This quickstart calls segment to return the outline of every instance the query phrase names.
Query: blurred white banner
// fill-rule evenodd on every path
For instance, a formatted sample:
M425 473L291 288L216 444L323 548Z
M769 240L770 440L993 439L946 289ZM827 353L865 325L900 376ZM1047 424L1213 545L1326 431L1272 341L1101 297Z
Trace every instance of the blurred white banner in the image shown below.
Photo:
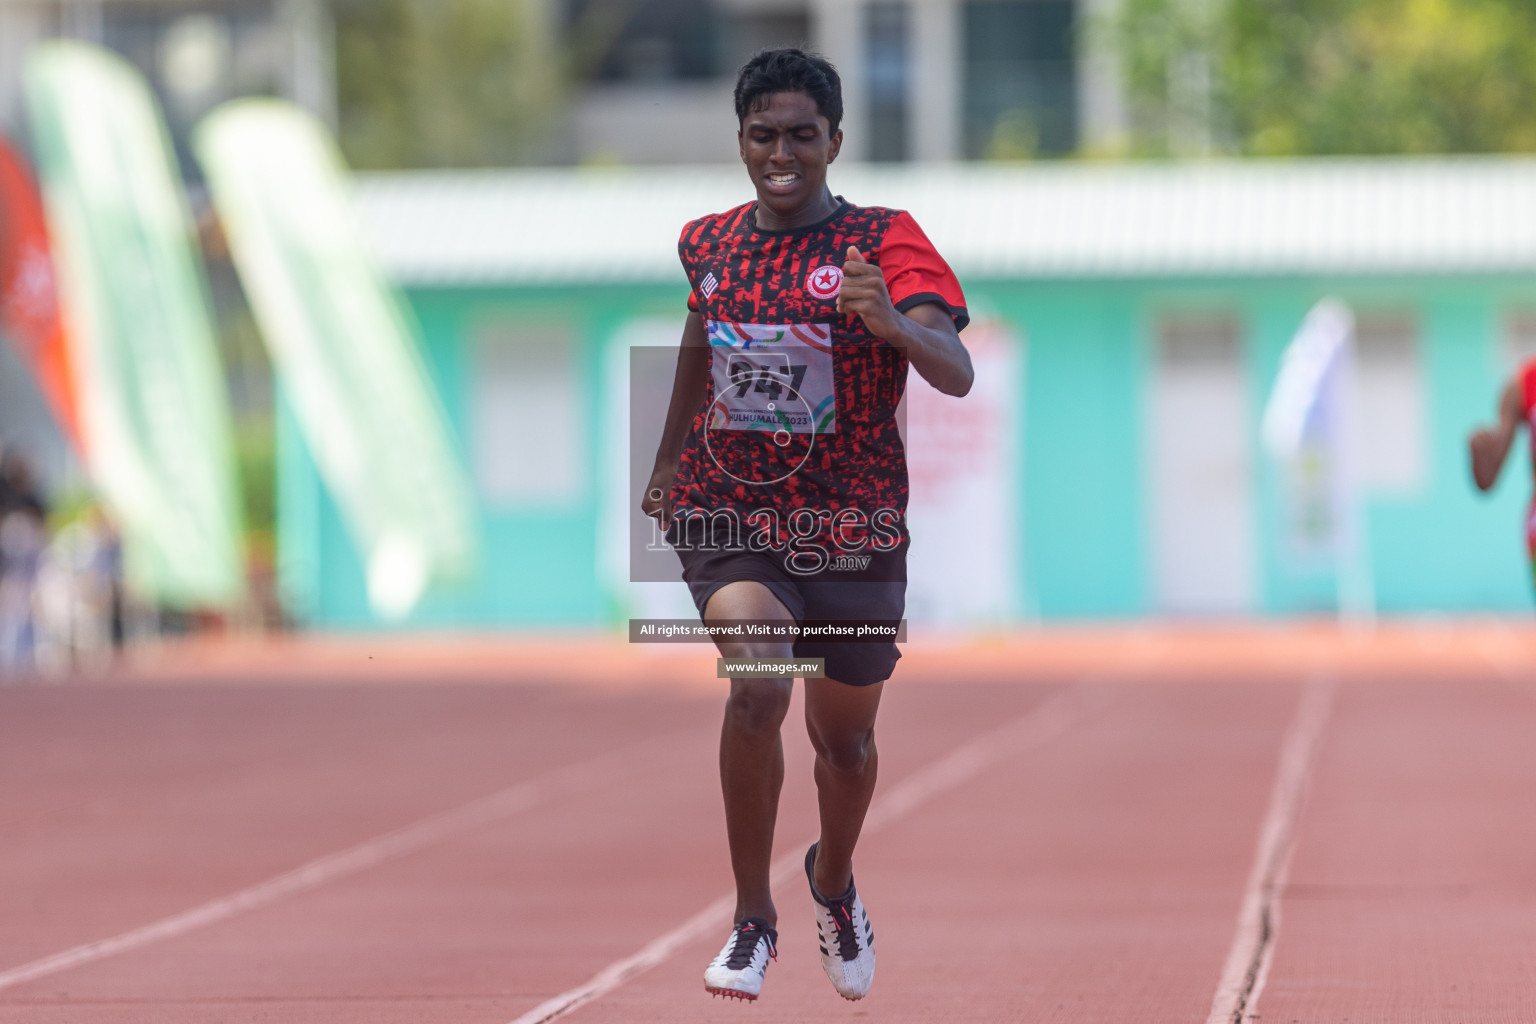
M1019 450L1026 357L1025 343L1000 321L980 318L962 335L976 371L973 389L962 399L941 394L910 370L905 399L905 438L911 488L908 516L912 542L908 559L907 618L914 623L954 627L1001 625L1018 616L1023 528Z

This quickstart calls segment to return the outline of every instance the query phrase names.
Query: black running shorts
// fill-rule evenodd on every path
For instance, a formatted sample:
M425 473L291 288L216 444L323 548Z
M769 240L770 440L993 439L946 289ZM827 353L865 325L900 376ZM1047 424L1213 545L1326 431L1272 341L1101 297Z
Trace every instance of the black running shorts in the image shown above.
M799 574L788 569L782 552L676 547L683 569L683 577L701 617L710 598L727 583L756 580L770 589L798 624L821 620L894 622L903 618L905 605L907 541L892 550L871 553L866 565L856 566L836 563L815 574ZM831 640L811 638L796 641L792 652L796 658L824 658L826 677L860 687L889 679L901 654L894 641Z

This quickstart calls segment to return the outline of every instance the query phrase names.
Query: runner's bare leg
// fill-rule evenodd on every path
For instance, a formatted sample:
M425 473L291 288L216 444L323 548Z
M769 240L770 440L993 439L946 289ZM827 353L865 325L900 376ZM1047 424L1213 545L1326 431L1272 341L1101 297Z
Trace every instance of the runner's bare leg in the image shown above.
M875 788L878 760L873 728L884 683L856 687L829 678L806 680L806 717L808 733L816 753L814 776L817 785L821 832L813 874L818 891L829 898L843 895L852 883L851 859Z
M784 759L780 728L790 705L793 680L786 678L732 679L721 733L720 770L729 845L737 892L735 921L754 916L776 927L777 917L769 886L772 846L779 796L784 776ZM793 623L793 617L767 586L755 581L738 581L726 585L710 597L704 612L705 623L716 624L731 620L772 620ZM792 658L792 642L719 639L716 644L722 656L733 658L763 657Z

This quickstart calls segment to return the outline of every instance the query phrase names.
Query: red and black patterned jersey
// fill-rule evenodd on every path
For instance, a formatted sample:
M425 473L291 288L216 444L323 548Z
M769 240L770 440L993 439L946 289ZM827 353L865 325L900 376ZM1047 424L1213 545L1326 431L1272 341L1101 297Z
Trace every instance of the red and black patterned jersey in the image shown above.
M1518 382L1522 401L1522 408L1529 435L1533 471L1536 471L1536 358L1527 361L1518 368L1515 378ZM1526 516L1525 524L1527 545L1532 571L1536 574L1536 495L1533 495Z
M744 517L758 510L774 510L781 530L799 530L788 520L799 509L803 527L812 512L827 529L842 523L852 533L861 520L904 540L908 484L904 453L895 415L907 378L905 353L870 333L858 315L837 313L836 304L848 247L856 246L867 262L880 267L895 308L904 312L924 303L938 303L962 329L969 320L959 282L908 212L875 207L856 207L838 197L838 208L824 221L798 229L771 232L755 226L755 202L687 224L679 241L680 256L691 285L688 307L705 319L709 343L710 385L705 405L694 418L672 495L674 507L713 513L727 508Z
M1522 364L1516 372L1516 379L1519 383L1522 400L1522 409L1529 430L1533 469L1536 468L1536 359L1531 359Z

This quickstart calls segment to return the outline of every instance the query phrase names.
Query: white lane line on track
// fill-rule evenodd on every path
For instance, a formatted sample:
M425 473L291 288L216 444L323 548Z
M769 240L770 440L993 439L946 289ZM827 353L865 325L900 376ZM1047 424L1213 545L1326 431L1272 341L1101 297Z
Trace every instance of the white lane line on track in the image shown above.
M1236 930L1206 1024L1239 1024L1248 1016L1254 1015L1269 972L1280 924L1280 894L1286 881L1295 844L1295 826L1312 771L1316 751L1329 720L1337 685L1324 677L1310 681L1303 690L1294 719L1285 734L1269 804L1261 826L1257 850L1240 908Z
M866 817L863 836L895 823L929 800L960 785L1003 757L1018 754L1058 736L1103 702L1105 694L1074 686L1062 689L1002 727L975 738L896 785L874 803ZM581 985L553 997L514 1020L511 1024L546 1024L606 994L669 958L677 949L720 928L735 905L735 895L728 893L630 956L614 962ZM786 884L803 871L804 851L815 838L808 837L771 865L771 884L776 887Z
M252 886L110 938L94 941L0 972L0 990L178 936L400 858L535 807L553 795L582 792L603 786L631 759L642 756L645 748L697 739L694 733L679 733L660 740L652 739L519 783L446 812L426 818L307 863Z

